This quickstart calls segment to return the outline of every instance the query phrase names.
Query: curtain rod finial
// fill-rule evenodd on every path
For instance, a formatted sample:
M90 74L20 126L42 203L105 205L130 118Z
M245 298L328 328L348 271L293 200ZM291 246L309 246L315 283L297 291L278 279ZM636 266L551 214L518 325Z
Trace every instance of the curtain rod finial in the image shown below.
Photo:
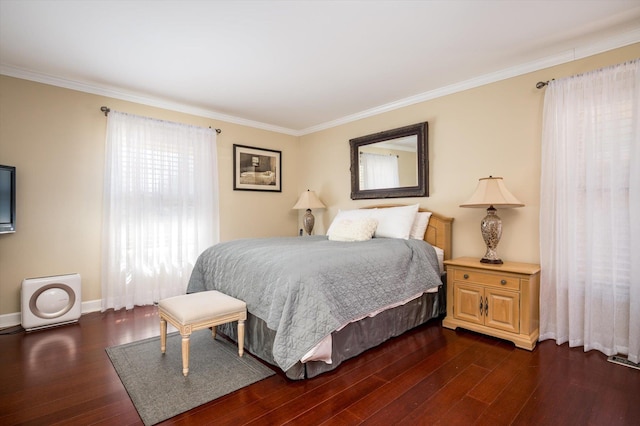
M542 81L537 82L535 87L538 89L541 89L546 86L551 82L549 81L553 81L556 79L550 79L552 80Z

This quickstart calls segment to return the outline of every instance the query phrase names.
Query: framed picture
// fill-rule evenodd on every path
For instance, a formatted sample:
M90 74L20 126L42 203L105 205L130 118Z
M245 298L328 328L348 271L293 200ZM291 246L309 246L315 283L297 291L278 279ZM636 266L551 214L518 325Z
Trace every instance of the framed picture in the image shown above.
M234 190L270 191L281 192L281 151L278 151L233 144L234 156Z

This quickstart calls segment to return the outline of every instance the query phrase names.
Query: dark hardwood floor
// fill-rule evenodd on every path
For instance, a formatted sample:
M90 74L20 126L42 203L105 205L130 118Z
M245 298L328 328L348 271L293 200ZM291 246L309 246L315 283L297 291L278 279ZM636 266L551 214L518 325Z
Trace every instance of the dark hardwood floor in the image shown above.
M637 425L640 421L640 371L610 363L602 353L557 345L552 341L541 342L533 352L517 349L510 343L465 331L444 330L437 319L344 363L338 370L307 381L291 381L278 374L162 423L179 425L234 424L277 425L281 424L368 425L411 424L440 425ZM76 324L41 331L0 336L0 425L28 424L41 425L68 424L137 425L141 422L105 351L107 347L159 335L159 321L156 307L139 307L135 310L87 314Z

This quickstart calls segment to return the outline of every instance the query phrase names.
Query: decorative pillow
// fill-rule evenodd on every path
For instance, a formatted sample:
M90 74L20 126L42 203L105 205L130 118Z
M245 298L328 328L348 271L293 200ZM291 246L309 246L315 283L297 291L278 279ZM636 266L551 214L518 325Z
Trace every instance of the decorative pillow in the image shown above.
M368 218L350 219L344 219L334 220L328 234L328 239L332 241L363 241L370 240L374 233L378 224L376 220L372 218Z
M410 233L410 239L416 239L423 240L425 232L427 227L432 213L430 212L417 212L415 216L413 224Z
M352 210L339 210L338 213L332 222L328 230L327 231L327 235L330 235L333 229L334 225L345 219L361 219L368 218L372 217L373 213L376 209L356 209Z
M376 209L373 213L372 217L378 220L378 225L374 236L377 238L383 237L388 238L394 238L409 239L410 233L419 205L416 204L408 206L385 208Z

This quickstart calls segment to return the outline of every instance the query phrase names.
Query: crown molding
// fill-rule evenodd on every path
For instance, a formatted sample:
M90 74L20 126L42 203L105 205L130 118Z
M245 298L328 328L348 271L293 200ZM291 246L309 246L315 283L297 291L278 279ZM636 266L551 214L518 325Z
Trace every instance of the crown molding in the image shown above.
M259 122L225 114L157 97L153 97L134 92L111 87L71 80L16 67L0 64L0 74L8 76L64 88L112 98L188 114L265 130L296 136L301 135L298 131L291 129Z
M591 45L576 48L520 65L484 75L409 97L337 119L301 130L299 134L304 135L313 133L408 106L503 80L591 56L611 50L640 42L640 27Z
M0 64L0 74L69 89L165 109L264 130L295 136L302 136L412 105L521 75L580 59L632 44L640 42L640 27L631 30L592 44L571 49L548 57L477 77L388 103L334 120L303 129L297 130L246 119L161 98L146 95L117 88L61 78L16 67Z

